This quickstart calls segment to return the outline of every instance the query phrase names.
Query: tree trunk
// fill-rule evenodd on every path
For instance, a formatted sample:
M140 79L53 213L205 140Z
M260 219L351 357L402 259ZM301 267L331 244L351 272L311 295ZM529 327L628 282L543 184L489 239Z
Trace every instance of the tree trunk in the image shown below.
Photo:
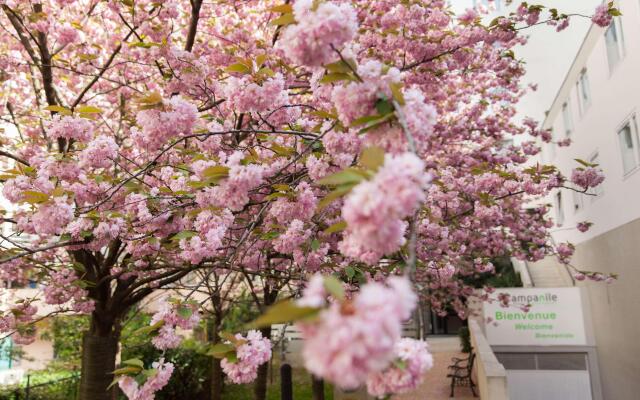
M259 366L257 374L257 378L255 382L254 391L254 400L266 400L267 385L268 375L269 361ZM271 334L271 326L268 327L262 328L261 327L260 331L263 337L270 338Z
M324 393L324 380L323 380L312 375L312 400L325 400Z
M224 376L222 371L221 364L221 360L212 356L211 373L211 393L210 400L222 400L223 382Z
M115 392L114 387L107 389L113 380L113 374L118 346L118 339L117 334L112 332L106 335L100 335L90 332L86 332L83 338L82 361L80 391L80 400L111 400L115 399Z

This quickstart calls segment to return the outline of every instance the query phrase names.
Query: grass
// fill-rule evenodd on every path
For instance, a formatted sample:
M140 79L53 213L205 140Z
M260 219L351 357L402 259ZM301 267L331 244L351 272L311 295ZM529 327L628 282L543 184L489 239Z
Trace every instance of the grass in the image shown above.
M298 368L293 368L292 378L293 382L293 399L298 400L312 400L312 386L311 375L303 368ZM267 400L280 400L280 361L275 357L270 367L269 375L267 393ZM226 384L222 397L225 400L244 400L253 398L253 385L238 385ZM333 387L325 382L325 400L333 400Z

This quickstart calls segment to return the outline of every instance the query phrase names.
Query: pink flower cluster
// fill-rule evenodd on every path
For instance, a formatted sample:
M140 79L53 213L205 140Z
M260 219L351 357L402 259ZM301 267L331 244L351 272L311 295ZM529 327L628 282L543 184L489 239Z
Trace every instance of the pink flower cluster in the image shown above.
M403 338L395 345L395 353L399 363L394 364L389 368L383 371L369 376L366 383L368 392L370 395L381 398L393 394L403 393L414 389L422 382L424 375L433 365L433 358L428 350L428 346L426 342L409 338Z
M181 239L179 244L182 251L182 258L188 261L192 264L198 264L204 259L215 256L219 248L222 247L224 237L229 227L233 222L234 218L231 212L227 208L218 215L208 209L199 213L194 224L194 228L198 233L198 235L188 239Z
M221 360L221 365L224 372L233 383L240 384L249 383L256 379L258 367L263 364L269 361L271 357L271 342L268 338L264 338L260 332L255 330L252 330L247 333L246 337L240 334L236 334L236 339L242 343L236 349L237 360L231 361L226 358Z
M592 18L592 22L597 25L601 27L607 27L611 24L613 17L609 12L609 6L605 3L597 6L594 14Z
M359 65L357 69L359 75L365 82L351 82L346 85L339 85L334 87L331 95L331 99L335 106L341 121L346 125L351 125L354 120L363 117L377 114L375 106L379 94L384 94L387 98L391 98L392 94L389 85L393 83L397 84L401 82L402 74L396 67L386 68L380 61L374 60L367 60ZM411 92L410 99L413 102L415 96Z
M351 5L344 3L338 4L331 2L322 2L314 8L314 0L297 0L293 7L294 16L297 23L286 28L283 33L278 45L289 59L298 64L306 66L320 66L336 60L338 56L334 49L339 49L346 43L352 40L357 33L358 25L356 13Z
M577 168L572 171L571 180L574 184L584 189L592 188L597 186L604 181L605 178L603 173L601 170L591 167L586 168Z
M590 222L585 221L577 223L577 230L583 233L588 231L593 224Z
M167 299L163 299L160 303L160 308L154 315L149 325L154 325L163 321L162 325L158 333L152 340L152 344L157 348L161 350L165 350L178 347L182 339L176 332L176 328L179 327L186 330L194 328L200 320L200 315L194 304L178 303L170 303ZM179 308L181 308L187 311L188 316L181 315Z
M113 160L117 157L118 147L113 137L102 135L89 142L86 148L80 152L78 159L81 167L108 168L113 165Z
M225 165L229 168L229 176L225 179L217 186L205 189L204 191L197 194L197 201L202 206L212 205L218 207L227 207L233 211L239 211L246 205L249 200L249 191L262 184L265 166L256 164L242 165L241 162L244 156L241 152L234 152L228 159Z
M74 216L74 206L68 203L66 197L56 197L53 202L46 203L40 206L35 214L34 213L31 220L35 233L43 235L56 235L62 232L63 228L73 220Z
M406 103L403 109L403 114L410 132L418 143L426 143L429 136L433 133L433 129L436 122L437 114L435 107L425 102L425 97L422 91L418 89L413 88L404 91L404 98Z
M69 268L64 268L50 274L50 281L44 289L45 303L53 305L63 305L73 301L73 310L82 313L87 314L93 311L94 307L94 301L86 299L87 291L79 286L79 279L75 271Z
M48 125L47 133L50 138L55 139L63 138L64 139L70 139L82 142L87 142L91 140L93 136L94 127L92 123L87 119L69 116L63 116L55 115L52 120Z
M65 23L66 24L60 26L56 29L57 31L57 40L60 45L67 45L75 42L79 40L80 36L79 31L69 24Z
M181 97L177 96L164 101L161 109L152 109L139 111L135 119L142 130L133 129L131 135L136 144L140 147L149 150L156 150L160 148L170 139L184 135L192 134L192 130L198 118L198 111L196 106L184 100Z
M285 81L282 74L277 74L272 78L268 79L260 85L253 82L250 77L245 76L241 78L231 77L227 80L224 92L228 102L233 108L237 112L243 113L248 112L263 112L269 110L274 110L285 105L289 104L288 94L285 88Z
M394 358L395 345L401 338L403 321L409 318L418 300L407 277L390 277L385 284L374 282L366 284L352 300L347 300L342 303L334 302L321 312L317 321L298 323L305 339L302 351L306 368L315 375L326 379L343 388L355 388L363 384L370 375L385 370ZM307 306L322 305L327 295L319 283L319 279L313 278L298 304Z
M295 219L291 223L285 232L274 241L274 250L284 254L292 254L296 248L309 239L311 232L305 229L302 221Z
M162 358L158 361L153 363L152 368L157 372L154 374L149 376L141 388L137 381L130 376L124 376L119 379L118 382L119 387L129 400L151 400L155 399L155 393L162 389L168 382L174 370L174 366L172 363L166 362L166 364Z
M342 210L342 215L347 224L347 229L339 248L344 255L372 265L376 263L384 255L397 251L405 242L404 236L407 224L403 219L414 214L419 205L425 198L425 190L429 181L423 161L410 152L396 156L386 155L384 164L372 180L363 182L356 186L346 198Z

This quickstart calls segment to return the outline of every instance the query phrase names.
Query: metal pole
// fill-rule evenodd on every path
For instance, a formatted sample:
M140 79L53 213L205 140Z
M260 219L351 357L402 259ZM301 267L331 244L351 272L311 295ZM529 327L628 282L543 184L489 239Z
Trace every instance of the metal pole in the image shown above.
M29 400L30 394L30 375L27 375L27 382L25 392L25 400Z
M292 367L288 364L284 363L280 368L281 388L281 400L293 400L292 379Z

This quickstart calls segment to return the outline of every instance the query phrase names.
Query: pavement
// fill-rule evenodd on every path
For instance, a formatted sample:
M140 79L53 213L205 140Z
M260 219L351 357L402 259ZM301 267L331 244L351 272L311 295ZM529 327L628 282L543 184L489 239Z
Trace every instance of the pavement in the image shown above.
M459 341L458 337L429 337L427 340L434 358L434 367L426 374L423 382L415 391L401 395L394 396L392 400L450 400L450 379L446 377L448 367L451 363L451 357L466 358L468 354L464 354L459 351ZM471 390L467 387L456 387L454 399L462 400L479 399L473 397Z

